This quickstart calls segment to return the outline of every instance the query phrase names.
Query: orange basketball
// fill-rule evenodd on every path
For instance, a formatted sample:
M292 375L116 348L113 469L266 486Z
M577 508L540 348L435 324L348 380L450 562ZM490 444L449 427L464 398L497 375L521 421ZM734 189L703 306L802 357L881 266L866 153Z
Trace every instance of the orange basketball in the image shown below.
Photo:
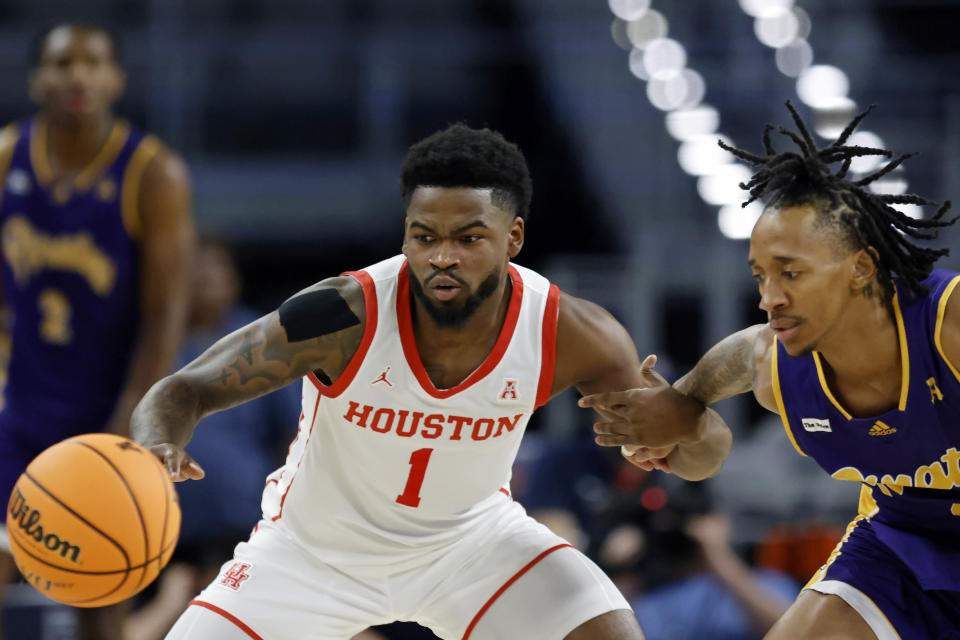
M14 487L7 509L6 526L14 560L25 579L42 593L59 602L77 607L96 607L116 603L135 595L153 581L172 556L178 536L181 516L176 493L166 470L155 456L131 440L113 434L87 434L65 440L45 450L31 462Z

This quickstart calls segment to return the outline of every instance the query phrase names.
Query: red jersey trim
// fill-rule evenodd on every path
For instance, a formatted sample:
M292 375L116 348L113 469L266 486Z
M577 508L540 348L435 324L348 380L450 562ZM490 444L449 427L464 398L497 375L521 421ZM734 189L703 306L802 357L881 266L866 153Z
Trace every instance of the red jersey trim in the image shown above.
M285 501L295 479L300 466L308 451L309 440L312 435L312 431L316 420L320 399L324 396L318 392L317 398L313 412L313 416L306 440L303 446L303 453L298 461L297 466L282 497L278 514L272 518L272 521L276 521L282 517L283 509ZM298 430L298 438L301 431ZM283 472L281 470L281 480Z
M494 369L505 354L517 324L523 296L523 281L518 271L511 264L508 269L512 284L511 297L502 328L494 347L477 369L456 386L442 390L435 387L424 368L416 344L412 325L408 267L405 261L398 274L397 307L396 311L402 348L409 366L424 390L435 398L446 399L468 388L482 379Z
M356 352L344 370L334 383L330 385L325 385L311 372L306 375L318 390L321 395L329 397L337 397L347 388L354 378L361 365L372 342L376 329L378 318L378 312L376 290L372 277L365 271L352 271L341 274L351 276L358 280L363 289L365 305L366 324L361 342Z
M569 544L560 544L546 550L536 557L516 573L496 591L477 613L465 631L462 640L468 640L472 632L482 617L498 598L515 582L534 566L551 553L565 547L574 548Z
M254 632L250 627L228 612L216 606L206 602L198 600L192 600L188 606L198 606L203 607L225 618L235 625L254 640L264 640L261 636Z
M541 360L541 368L536 399L535 410L547 403L551 396L555 370L559 303L559 288L551 283L544 312L541 333L542 337Z

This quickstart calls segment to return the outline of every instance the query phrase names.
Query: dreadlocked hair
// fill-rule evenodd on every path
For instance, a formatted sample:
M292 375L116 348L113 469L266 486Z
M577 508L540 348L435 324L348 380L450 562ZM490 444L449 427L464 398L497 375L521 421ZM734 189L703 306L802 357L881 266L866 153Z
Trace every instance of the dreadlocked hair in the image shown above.
M762 139L765 155L761 156L720 142L719 146L755 167L762 165L749 182L738 185L751 195L743 207L763 197L769 206L828 205L817 209L834 223L844 228L846 238L854 247L867 249L878 271L878 277L885 299L889 301L895 292L894 277L912 297L928 292L923 281L930 273L936 260L950 252L948 248L932 249L919 246L909 239L931 240L937 237L939 228L952 225L957 218L943 220L951 201L942 202L931 219L914 219L892 207L896 204L938 205L918 194L884 195L871 192L865 187L891 172L916 153L899 155L874 172L855 180L847 178L852 159L865 156L892 157L892 153L883 149L845 145L850 135L875 106L871 106L854 118L844 129L835 142L822 149L817 147L807 127L791 102L787 100L786 105L799 132L794 132L782 126L765 125ZM793 141L800 151L777 152L770 139L774 130ZM841 163L835 172L829 165Z

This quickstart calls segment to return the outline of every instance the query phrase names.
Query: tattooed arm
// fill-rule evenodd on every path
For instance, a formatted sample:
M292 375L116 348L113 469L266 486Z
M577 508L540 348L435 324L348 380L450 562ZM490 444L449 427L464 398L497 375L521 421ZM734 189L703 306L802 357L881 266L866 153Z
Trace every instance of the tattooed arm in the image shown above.
M234 406L284 386L313 371L324 381L334 381L339 377L359 347L365 326L364 300L362 286L352 277L339 277L325 280L299 293L296 297L324 289L337 291L360 322L326 335L291 341L277 311L271 313L221 339L191 363L153 385L134 410L131 422L131 434L136 441L153 451L167 466L174 480L202 477L203 471L183 450L199 420L208 414Z
M710 349L700 360L691 371L675 383L674 387L708 405L727 398L752 390L758 402L770 411L777 411L771 388L770 369L773 344L773 333L767 324L758 324L742 330L729 336Z

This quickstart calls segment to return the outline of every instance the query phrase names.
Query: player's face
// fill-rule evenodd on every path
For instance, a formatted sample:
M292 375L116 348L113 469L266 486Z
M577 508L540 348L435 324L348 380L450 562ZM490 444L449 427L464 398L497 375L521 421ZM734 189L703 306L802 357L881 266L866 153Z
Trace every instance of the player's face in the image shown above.
M78 118L106 115L122 93L124 85L124 74L117 64L110 38L104 32L70 27L55 28L47 37L39 63L30 76L29 83L31 98L44 109L56 116Z
M749 264L760 291L760 308L767 312L770 325L790 355L797 356L813 351L836 325L853 293L850 284L855 271L856 253L841 249L829 231L817 226L817 213L810 205L780 209L770 208L759 219L750 238Z
M432 187L418 187L413 193L407 208L403 252L407 258L412 292L439 326L460 327L485 300L505 284L507 275L507 263L520 252L523 242L524 225L522 219L494 204L489 189Z

